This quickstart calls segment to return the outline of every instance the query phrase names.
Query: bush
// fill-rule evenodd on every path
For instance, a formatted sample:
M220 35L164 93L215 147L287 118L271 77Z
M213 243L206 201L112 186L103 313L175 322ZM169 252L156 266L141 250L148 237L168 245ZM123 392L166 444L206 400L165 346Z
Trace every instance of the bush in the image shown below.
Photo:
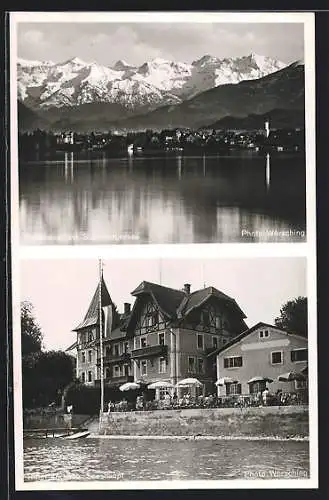
M73 412L76 414L90 414L88 415L98 414L100 410L100 387L89 387L82 384L76 384L66 390L65 403L67 405L73 405ZM122 399L122 393L116 388L104 387L104 411L107 411L107 405L109 401L118 401Z

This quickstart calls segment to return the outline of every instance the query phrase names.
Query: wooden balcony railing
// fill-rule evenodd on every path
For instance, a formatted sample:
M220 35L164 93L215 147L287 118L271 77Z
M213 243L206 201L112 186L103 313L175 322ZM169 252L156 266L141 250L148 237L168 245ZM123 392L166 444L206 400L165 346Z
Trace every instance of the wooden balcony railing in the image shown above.
M118 354L114 354L108 355L104 354L103 358L103 362L106 364L121 363L127 363L130 361L131 357L130 353L126 352L127 353ZM99 356L97 359L97 363L99 366L101 358Z
M109 377L104 379L104 385L107 386L114 386L121 385L127 382L133 382L135 378L131 375L122 375L124 376L114 377ZM96 379L95 381L95 385L98 386L100 385L100 379Z
M157 345L151 346L147 346L137 349L131 351L131 357L132 359L141 358L145 358L155 356L163 356L167 355L168 350L168 346L159 344Z

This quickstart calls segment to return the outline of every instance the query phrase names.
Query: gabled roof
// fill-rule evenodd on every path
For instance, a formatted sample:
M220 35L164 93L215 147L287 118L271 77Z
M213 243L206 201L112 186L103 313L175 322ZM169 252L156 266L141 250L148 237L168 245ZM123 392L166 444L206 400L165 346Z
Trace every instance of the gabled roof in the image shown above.
M182 319L188 315L193 310L199 307L207 301L211 296L221 300L229 307L233 307L235 311L239 313L242 319L246 317L242 310L239 307L235 300L213 287L204 288L188 294L184 291L145 281L143 281L131 294L137 297L143 294L149 294L162 312L169 320ZM132 312L131 319L136 310L136 306L137 302L135 302Z
M260 327L264 328L273 328L280 331L285 334L292 336L296 336L300 338L304 338L307 343L307 339L305 336L296 334L296 333L289 332L278 327L277 326L262 322L258 322L258 323L243 332L237 336L220 348L208 354L208 358L223 352L227 349L231 347L252 333Z
M78 331L85 328L98 325L99 323L99 288L101 285L101 303L102 307L107 306L113 304L104 280L102 276L101 284L99 283L93 296L86 314L83 320L77 327L72 330L74 331Z
M175 317L177 309L186 295L184 291L171 288L145 281L143 281L132 293L133 296L138 296L144 293L149 293L151 295L161 311L169 318Z
M206 288L198 290L186 296L180 305L177 312L178 313L178 317L185 316L191 312L194 309L201 306L205 302L212 296L216 297L225 302L229 305L233 305L235 309L240 311L242 317L245 318L246 316L240 308L234 299L225 294L214 287L211 286Z

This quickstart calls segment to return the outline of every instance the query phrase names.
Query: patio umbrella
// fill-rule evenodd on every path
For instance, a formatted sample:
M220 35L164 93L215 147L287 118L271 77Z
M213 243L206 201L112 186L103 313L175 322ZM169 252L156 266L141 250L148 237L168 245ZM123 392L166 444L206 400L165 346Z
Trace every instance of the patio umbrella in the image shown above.
M195 386L202 387L203 385L198 379L194 378L187 378L178 382L177 385L178 387L182 387Z
M176 387L171 383L166 381L158 381L153 383L152 383L148 385L148 389L166 388L172 388Z
M264 382L271 383L274 381L271 378L267 377L260 376L256 376L252 378L247 382L249 384L257 382Z
M133 382L127 382L119 387L120 391L124 391L135 390L140 388L140 384Z
M278 377L278 381L288 382L291 381L298 380L296 381L301 381L306 379L306 377L303 373L291 371L280 375Z
M233 379L229 377L223 377L219 379L218 379L215 384L217 386L224 386L225 384L236 383L237 383L237 380Z

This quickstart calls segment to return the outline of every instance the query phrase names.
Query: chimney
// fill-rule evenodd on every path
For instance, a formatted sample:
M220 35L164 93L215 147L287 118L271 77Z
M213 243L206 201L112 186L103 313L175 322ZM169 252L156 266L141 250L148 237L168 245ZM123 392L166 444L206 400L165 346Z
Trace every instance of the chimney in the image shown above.
M188 295L190 294L190 290L191 286L190 284L184 284L183 291Z
M131 304L129 303L124 303L124 314L130 314L131 310Z

